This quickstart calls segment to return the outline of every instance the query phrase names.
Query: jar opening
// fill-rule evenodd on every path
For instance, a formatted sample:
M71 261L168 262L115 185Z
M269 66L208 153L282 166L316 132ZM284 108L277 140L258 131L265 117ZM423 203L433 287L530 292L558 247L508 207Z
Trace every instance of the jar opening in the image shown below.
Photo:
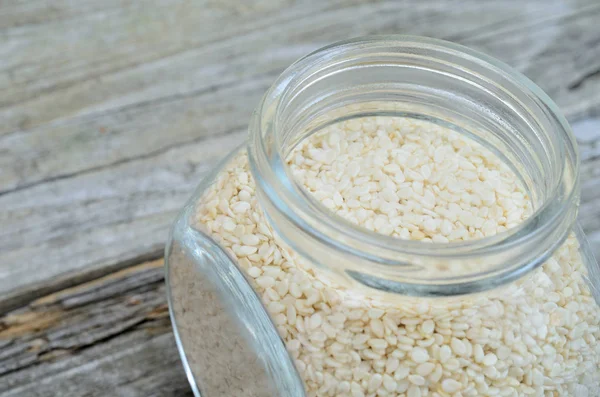
M541 264L565 239L575 219L578 200L578 162L576 145L568 125L552 101L531 82L502 63L464 47L433 39L404 36L384 36L351 40L323 48L298 61L282 74L267 93L251 121L248 153L260 200L273 227L290 246L316 264L331 268L332 259L339 264L333 270L380 290L419 296L451 295L481 291L515 280ZM426 243L385 236L354 225L330 213L295 182L286 163L287 154L303 139L330 124L346 119L373 115L416 118L443 125L479 142L502 158L521 179L532 200L534 213L521 224L495 236L455 243Z

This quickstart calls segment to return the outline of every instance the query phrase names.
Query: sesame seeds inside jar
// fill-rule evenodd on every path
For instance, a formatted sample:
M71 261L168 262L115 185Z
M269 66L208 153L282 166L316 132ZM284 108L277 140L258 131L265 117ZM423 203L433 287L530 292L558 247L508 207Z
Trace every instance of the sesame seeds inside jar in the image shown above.
M405 239L445 243L492 236L515 226L531 213L531 202L515 174L499 158L479 144L463 137L458 133L428 122L396 117L372 117L332 126L302 142L288 158L295 179L329 210L353 223L378 233Z
M309 396L594 396L600 387L600 311L586 282L587 272L576 239L572 234L545 264L512 284L482 293L449 298L425 298L398 296L390 300L355 289L306 260L276 234L259 203L246 154L242 150L224 169L198 202L195 223L225 249L249 277L294 360ZM286 159L295 181L332 214L365 229L404 240L417 240L432 243L453 243L494 236L519 225L532 213L531 200L518 178L494 153L459 133L428 122L398 117L367 117L334 124L300 142Z
M201 396L289 397L324 396L472 397L487 396L599 397L600 391L600 271L576 219L579 196L579 161L575 137L555 104L532 82L502 63L470 49L433 39L403 36L377 36L335 43L298 60L273 83L250 118L248 142L206 177L175 222L166 253L167 284L176 339L192 387Z

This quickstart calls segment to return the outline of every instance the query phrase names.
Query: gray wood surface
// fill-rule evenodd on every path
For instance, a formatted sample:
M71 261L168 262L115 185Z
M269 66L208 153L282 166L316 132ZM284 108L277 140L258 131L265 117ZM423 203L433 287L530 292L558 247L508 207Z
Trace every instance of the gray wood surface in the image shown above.
M235 0L176 1L172 0L87 0L83 1L7 0L0 2L0 232L0 314L0 385L0 394L12 396L43 395L179 395L188 391L178 363L166 317L146 319L145 315L165 303L159 275L140 275L141 285L123 281L92 300L70 307L86 294L39 308L36 299L161 256L170 223L204 173L232 148L243 142L251 111L274 78L295 59L327 43L359 35L393 33L426 35L455 41L484 51L514 66L539 84L560 106L573 125L582 153L582 202L580 219L596 252L600 256L600 23L600 3L594 0L464 0L446 1L262 0L243 2ZM137 311L118 300L144 288L144 282L149 286ZM64 323L93 328L88 341L68 334ZM109 312L110 323L94 329Z
M31 302L28 306L0 318L0 346L0 396L58 396L62 397L93 396L191 396L176 349L170 326L164 288L162 259L137 266L85 284Z

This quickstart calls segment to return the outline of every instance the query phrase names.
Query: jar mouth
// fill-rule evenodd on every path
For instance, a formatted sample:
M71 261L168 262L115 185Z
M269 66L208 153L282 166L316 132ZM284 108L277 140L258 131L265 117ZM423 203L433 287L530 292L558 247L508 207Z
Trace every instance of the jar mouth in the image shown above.
M392 35L358 38L333 44L318 50L299 60L282 73L263 98L251 121L248 154L259 197L272 226L289 245L314 263L330 268L332 258L338 259L334 270L379 290L420 296L452 295L482 291L517 279L543 263L566 238L576 216L579 197L579 159L575 140L567 122L551 99L529 79L501 62L481 53L453 43L422 37ZM476 137L512 157L511 162L518 167L526 163L521 174L536 200L534 212L519 225L493 236L459 242L441 243L405 240L380 234L353 224L328 211L295 182L286 164L286 155L303 137L297 133L332 120L331 114L342 106L351 107L359 102L363 104L345 117L385 113L449 123L467 133L476 125L490 131L488 135Z

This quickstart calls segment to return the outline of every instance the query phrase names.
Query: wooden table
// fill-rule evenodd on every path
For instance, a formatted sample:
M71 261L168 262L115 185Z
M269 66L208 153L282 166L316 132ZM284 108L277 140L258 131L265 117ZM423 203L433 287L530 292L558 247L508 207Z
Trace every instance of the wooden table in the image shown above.
M572 124L579 141L583 161L581 221L598 256L600 249L600 6L596 0L397 1L393 2L259 0L246 2L231 0L177 1L69 0L4 0L0 5L0 356L0 395L5 396L160 396L191 395L175 347L166 306L161 257L170 221L207 170L243 139L250 113L274 78L295 59L332 41L366 34L407 33L443 38L478 48L509 63L533 79L558 103Z

